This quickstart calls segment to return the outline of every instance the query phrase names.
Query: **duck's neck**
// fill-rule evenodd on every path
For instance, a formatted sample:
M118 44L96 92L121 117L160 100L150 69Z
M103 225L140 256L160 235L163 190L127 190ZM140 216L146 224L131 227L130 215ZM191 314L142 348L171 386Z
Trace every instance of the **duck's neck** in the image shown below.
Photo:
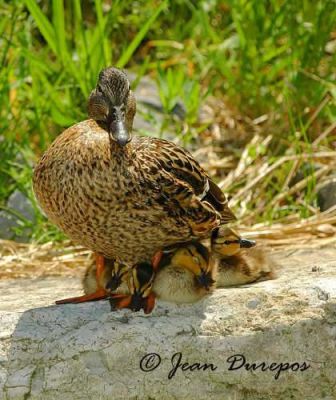
M113 163L116 171L123 171L127 170L129 165L132 164L132 160L134 159L134 155L132 149L132 141L131 141L126 145L125 146L121 146L112 139L110 139L110 144L111 160L113 160Z
M119 145L117 142L112 139L110 134L108 134L110 151L111 151L111 155L113 155L113 159L118 163L118 161L123 162L131 157L131 145L130 147L131 142L127 144L124 146ZM108 128L107 124L101 121L95 121L99 126L102 129L107 133L108 132Z

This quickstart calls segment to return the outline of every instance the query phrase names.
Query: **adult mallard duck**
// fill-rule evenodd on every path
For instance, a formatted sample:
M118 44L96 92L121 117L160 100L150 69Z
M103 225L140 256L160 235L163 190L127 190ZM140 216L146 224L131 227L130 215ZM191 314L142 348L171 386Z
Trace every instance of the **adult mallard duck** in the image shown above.
M150 260L152 256L167 246L181 242L210 237L214 229L235 219L221 190L209 177L189 152L169 141L148 137L131 137L133 121L136 109L136 103L126 74L115 68L107 68L100 73L97 85L90 96L88 106L90 118L71 127L58 136L36 165L33 180L33 187L37 200L47 216L73 240L87 247L97 254L97 279L103 273L104 257L131 265ZM97 290L97 297L101 296L104 292Z

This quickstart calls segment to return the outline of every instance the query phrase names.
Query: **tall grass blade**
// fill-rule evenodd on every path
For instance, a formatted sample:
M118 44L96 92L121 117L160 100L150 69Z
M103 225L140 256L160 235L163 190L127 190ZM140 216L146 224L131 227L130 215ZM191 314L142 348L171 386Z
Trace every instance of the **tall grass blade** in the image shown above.
M117 67L122 68L126 65L138 47L148 31L151 27L154 22L165 8L167 7L167 1L163 1L160 5L143 26L121 56L117 63Z
M57 54L57 47L56 36L53 28L51 23L43 13L40 8L37 4L35 0L24 0L27 7L34 19L42 35L54 53Z

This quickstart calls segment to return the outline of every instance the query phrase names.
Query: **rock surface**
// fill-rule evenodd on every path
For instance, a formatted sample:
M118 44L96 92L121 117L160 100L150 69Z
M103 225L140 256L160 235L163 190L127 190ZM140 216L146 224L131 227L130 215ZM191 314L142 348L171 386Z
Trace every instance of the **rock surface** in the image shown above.
M0 342L0 400L34 399L52 400L107 399L192 399L259 400L266 399L331 400L336 398L336 249L324 249L312 252L303 251L278 256L283 266L278 279L237 288L217 290L214 295L196 304L181 306L159 303L151 315L123 310L111 314L107 301L77 305L53 306L53 300L80 293L80 279L50 278L32 280L0 281L0 317L1 321ZM233 355L244 355L246 362L240 369L229 370ZM246 369L247 363L262 363L274 370ZM171 372L173 363L178 361L181 352L185 371L178 368L175 375ZM143 371L155 367L158 356L144 356L152 353L160 355L161 363L152 371ZM280 372L281 363L284 370L290 363L291 369ZM242 363L237 358L234 368Z

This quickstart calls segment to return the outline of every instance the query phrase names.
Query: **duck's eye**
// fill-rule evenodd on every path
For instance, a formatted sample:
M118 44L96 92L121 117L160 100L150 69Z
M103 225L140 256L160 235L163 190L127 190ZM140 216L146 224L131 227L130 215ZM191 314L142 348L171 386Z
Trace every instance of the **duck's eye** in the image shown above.
M108 105L103 95L96 90L91 93L91 94L89 98L88 107L88 111L90 118L92 118L98 121L104 121L108 115L109 109Z
M116 116L116 112L115 108L111 108L110 111L110 116L113 120Z
M102 95L104 92L104 91L101 85L99 84L98 84L96 89L97 93Z

